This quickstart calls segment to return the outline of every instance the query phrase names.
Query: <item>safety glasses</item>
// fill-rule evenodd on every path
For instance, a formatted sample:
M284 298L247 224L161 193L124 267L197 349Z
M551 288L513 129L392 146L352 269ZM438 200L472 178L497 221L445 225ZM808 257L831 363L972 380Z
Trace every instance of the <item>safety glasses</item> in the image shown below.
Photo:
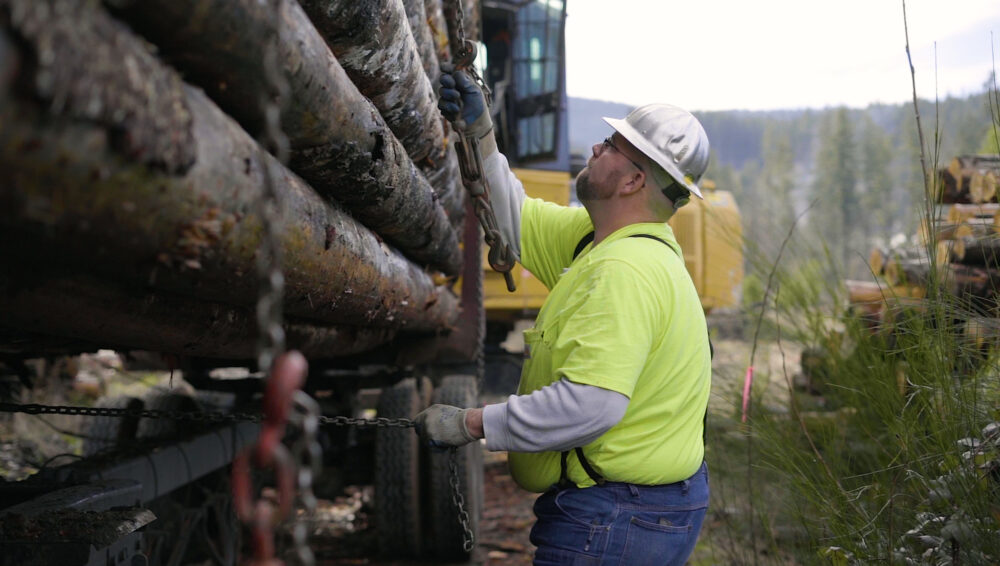
M632 159L624 153L615 145L613 140L613 136L608 136L610 137L605 138L602 144L605 148L610 148L628 159L632 163L641 171L645 172L644 167L636 161Z

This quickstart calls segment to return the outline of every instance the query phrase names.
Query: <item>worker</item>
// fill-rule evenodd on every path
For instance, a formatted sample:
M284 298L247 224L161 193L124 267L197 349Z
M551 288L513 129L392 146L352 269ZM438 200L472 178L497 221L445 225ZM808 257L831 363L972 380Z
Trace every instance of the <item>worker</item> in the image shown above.
M484 438L487 450L507 451L512 478L524 489L541 493L534 505L536 520L529 537L536 548L534 565L578 564L683 565L694 548L708 504L709 495L703 436L711 376L711 353L704 313L668 219L693 196L702 198L697 183L707 167L709 143L700 123L687 111L665 104L644 105L621 119L603 118L615 132L593 148L586 167L576 177L577 195L584 208L562 206L525 196L522 186L498 151L487 106L480 88L465 72L457 71L441 75L439 107L448 120L464 119L468 134L478 138L497 222L520 262L551 290L532 328L525 332L524 364L518 391L504 402L471 409L434 404L415 417L418 434L433 446L459 446Z

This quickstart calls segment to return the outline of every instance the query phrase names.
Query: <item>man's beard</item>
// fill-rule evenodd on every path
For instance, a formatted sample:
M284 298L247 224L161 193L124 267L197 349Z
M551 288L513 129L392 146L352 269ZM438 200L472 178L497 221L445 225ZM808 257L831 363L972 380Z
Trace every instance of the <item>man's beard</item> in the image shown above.
M601 188L596 186L590 182L590 171L586 168L578 174L576 181L576 188L577 196L581 203L586 202L591 202L608 199L610 195L605 195L601 194Z

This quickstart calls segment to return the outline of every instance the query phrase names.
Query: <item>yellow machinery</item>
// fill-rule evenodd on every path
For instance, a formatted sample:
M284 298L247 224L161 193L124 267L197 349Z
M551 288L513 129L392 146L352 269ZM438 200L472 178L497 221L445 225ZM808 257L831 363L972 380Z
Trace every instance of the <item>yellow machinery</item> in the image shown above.
M710 312L714 309L739 307L743 274L742 231L740 211L731 192L717 190L714 182L706 179L701 182L704 200L692 199L690 203L677 212L670 222L683 252L686 266L696 286L705 312Z
M716 309L737 307L740 301L743 272L742 235L740 212L731 192L716 189L713 181L705 180L702 184L704 200L692 199L691 203L679 210L670 223L681 246L687 268L694 282L706 313ZM502 275L489 268L484 256L483 265L486 272L484 282L485 306L488 323L509 324L517 320L533 318L549 293L542 283L518 264L512 271L518 289L512 293L507 291ZM570 176L567 172L514 169L515 173L522 182L528 195L567 206L570 200Z
M544 285L521 265L517 264L511 271L516 285L516 292L508 292L502 274L491 269L484 253L483 266L486 272L484 279L484 306L487 316L487 321L512 321L535 315L549 292ZM515 174L524 186L528 196L539 198L562 205L568 205L570 198L570 176L568 172L524 169L513 169Z

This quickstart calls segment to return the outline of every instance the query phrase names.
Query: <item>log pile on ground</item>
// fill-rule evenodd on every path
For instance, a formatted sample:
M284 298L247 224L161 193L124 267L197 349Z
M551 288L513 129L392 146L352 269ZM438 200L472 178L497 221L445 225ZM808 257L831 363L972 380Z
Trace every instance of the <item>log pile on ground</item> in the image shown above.
M972 155L970 156L957 156L945 167L938 172L938 181L935 185L936 199L939 204L965 204L996 203L998 183L1000 179L1000 155Z
M414 3L408 15L401 0L321 0L275 3L256 0L131 2L72 0L0 0L0 79L0 248L9 262L0 283L0 346L14 351L30 342L148 350L236 359L255 348L256 254L264 235L260 202L273 194L285 211L279 245L284 263L284 308L289 347L307 350L313 357L345 355L372 349L403 334L434 336L446 335L456 324L461 309L452 284L462 272L465 203L448 129L435 106L432 85L444 54L426 42L448 50L448 34L420 28L416 41L410 22L424 24L443 11L441 0ZM286 164L257 142L267 134L268 117L280 110L280 131L289 144ZM382 42L383 57L369 57L374 39ZM344 14L344 21L323 19L322 14ZM157 330L130 333L131 327ZM286 89L275 88L279 74Z
M849 304L874 329L890 328L894 315L904 308L919 308L931 285L947 300L957 319L976 321L965 326L977 345L982 346L999 334L991 329L1000 328L1000 297L997 290L1000 285L1000 205L997 201L997 181L1000 177L1000 155L957 156L939 171L935 182L937 201L932 218L925 218L921 225L917 244L890 249L874 248L869 257L869 266L876 277L875 281L846 281Z

